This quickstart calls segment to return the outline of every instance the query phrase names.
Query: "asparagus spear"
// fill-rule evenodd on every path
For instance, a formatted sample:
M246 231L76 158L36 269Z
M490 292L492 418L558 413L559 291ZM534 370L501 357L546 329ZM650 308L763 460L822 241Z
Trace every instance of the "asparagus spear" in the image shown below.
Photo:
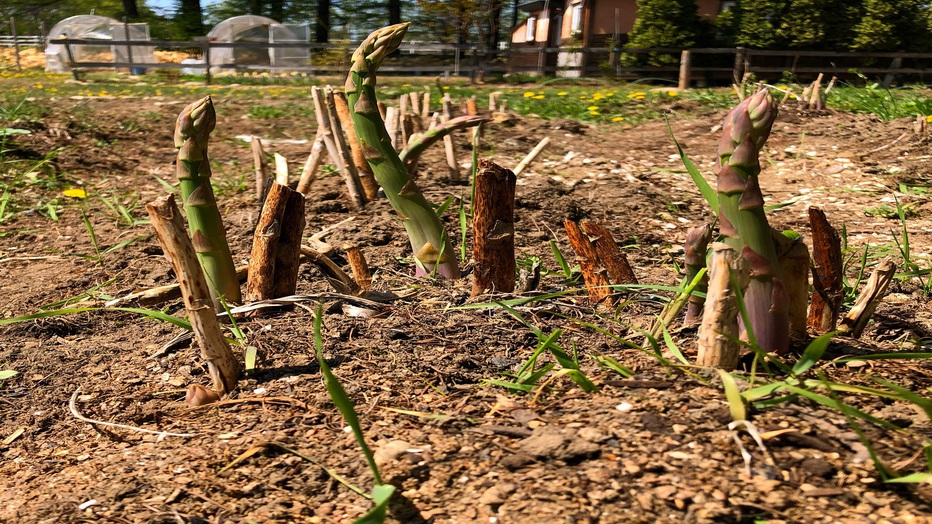
M777 107L769 91L763 90L743 101L726 116L719 146L719 158L717 164L717 189L720 207L720 231L725 237L725 242L749 262L751 279L744 299L754 337L761 348L781 354L787 352L789 341L788 301L768 222L763 209L764 204L758 178L761 168L758 154L768 138L777 113Z
M409 175L405 166L392 146L376 101L376 72L385 57L398 48L410 24L404 23L386 27L371 33L353 54L351 68L345 87L355 129L365 157L391 205L399 214L409 237L417 265L416 275L425 275L435 272L446 278L459 278L460 274L450 240L434 210Z
M176 170L194 247L213 296L220 297L229 302L241 302L239 281L227 241L225 230L210 183L211 170L207 153L209 136L216 124L216 115L211 99L209 95L185 107L177 118L174 137L175 145L178 150Z
M712 237L712 230L709 224L704 224L691 230L687 235L685 242L685 254L684 259L686 271L686 284L692 282L702 269L706 267L706 253ZM684 323L688 326L697 324L701 322L705 298L693 294L688 298L686 315ZM696 286L695 291L705 294L708 288L708 276L706 274Z

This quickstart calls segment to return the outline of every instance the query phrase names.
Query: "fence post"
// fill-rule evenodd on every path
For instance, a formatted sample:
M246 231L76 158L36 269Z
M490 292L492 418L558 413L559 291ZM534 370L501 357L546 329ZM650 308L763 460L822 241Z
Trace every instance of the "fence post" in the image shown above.
M903 61L903 57L894 57L891 61L889 69L893 70L902 68ZM883 81L883 87L888 89L893 82L895 78L895 74L891 72L885 75Z
M70 42L65 42L66 53L68 58L69 64L74 80L79 81L79 74L76 67L72 48Z
M691 58L689 49L684 49L681 54L678 85L678 89L688 89L690 85L690 74Z
M208 37L194 37L194 42L199 43L204 58L205 78L206 85L211 85L210 58L211 43Z
M17 30L14 17L11 17L10 20L11 32L13 37L14 47L15 60L17 72L21 70L20 53L18 38Z
M209 41L205 41L204 51L205 71L205 81L207 85L211 85L211 75L210 52L211 46Z

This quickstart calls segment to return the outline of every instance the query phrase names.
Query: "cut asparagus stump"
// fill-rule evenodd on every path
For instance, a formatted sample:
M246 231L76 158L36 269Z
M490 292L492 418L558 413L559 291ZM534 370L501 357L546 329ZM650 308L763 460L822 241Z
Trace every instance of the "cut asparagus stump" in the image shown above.
M225 230L210 182L211 170L207 152L209 136L216 124L216 116L211 97L207 96L187 106L179 115L176 122L174 140L178 152L176 169L193 244L218 309L220 296L227 302L237 303L241 301L240 286L232 256L227 242Z
M194 248L189 238L185 235L180 213L175 203L173 194L159 199L146 205L149 216L158 236L160 242L173 267L178 279L183 300L194 335L201 349L201 354L208 364L208 371L215 390L220 396L235 389L241 368L225 339L216 316L216 310L211 304L212 298L203 274L194 255ZM203 398L197 402L203 403Z
M770 227L764 212L764 203L758 177L761 170L759 154L769 135L777 113L776 105L768 90L764 90L744 100L726 116L721 140L719 144L719 157L717 165L717 188L719 203L720 230L728 245L748 261L750 268L750 280L744 300L751 326L742 326L742 335L746 337L749 328L752 332L762 350L783 354L789 349L788 297L784 287Z
M443 227L438 216L409 175L403 163L394 149L378 108L375 91L376 83L376 72L385 57L399 46L408 28L408 23L389 26L373 32L353 54L351 69L346 82L346 92L356 132L365 157L391 205L399 214L406 230L414 253L418 275L438 274L446 278L459 278L460 274L450 240Z
M516 275L514 213L514 203L516 180L514 173L488 160L481 160L476 174L473 225L473 257L475 261L472 294L474 296L490 291L504 293L514 292Z

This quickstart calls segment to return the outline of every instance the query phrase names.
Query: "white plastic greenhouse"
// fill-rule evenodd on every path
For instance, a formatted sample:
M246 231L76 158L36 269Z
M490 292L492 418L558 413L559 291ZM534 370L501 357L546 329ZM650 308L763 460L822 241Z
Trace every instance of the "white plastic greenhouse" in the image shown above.
M122 63L132 62L137 63L155 63L154 48L150 46L133 46L131 52L127 46L111 45L107 41L136 41L145 42L150 40L148 25L143 23L125 24L110 18L94 15L80 15L63 19L48 32L48 40L63 38L100 40L102 44L71 44L72 56L76 62L88 61ZM67 49L63 44L46 44L46 72L69 72L69 59Z
M211 29L207 36L210 42L235 43L309 43L309 26L305 24L282 24L270 18L254 15L243 15L224 20ZM308 48L274 48L212 47L210 59L212 72L218 72L226 66L249 67L283 67L307 65L310 55Z

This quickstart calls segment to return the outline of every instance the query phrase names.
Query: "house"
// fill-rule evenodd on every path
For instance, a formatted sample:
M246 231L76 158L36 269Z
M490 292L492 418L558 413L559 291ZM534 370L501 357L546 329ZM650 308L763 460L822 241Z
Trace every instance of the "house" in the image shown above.
M552 66L580 67L586 65L583 53L574 52L572 48L605 47L609 41L626 42L626 36L633 27L637 12L636 0L530 0L519 4L518 9L529 14L527 18L512 29L510 64L517 69L537 68L540 73ZM732 6L737 2L721 0L696 0L699 16L713 18L723 10ZM541 53L540 48L561 48L561 53Z

